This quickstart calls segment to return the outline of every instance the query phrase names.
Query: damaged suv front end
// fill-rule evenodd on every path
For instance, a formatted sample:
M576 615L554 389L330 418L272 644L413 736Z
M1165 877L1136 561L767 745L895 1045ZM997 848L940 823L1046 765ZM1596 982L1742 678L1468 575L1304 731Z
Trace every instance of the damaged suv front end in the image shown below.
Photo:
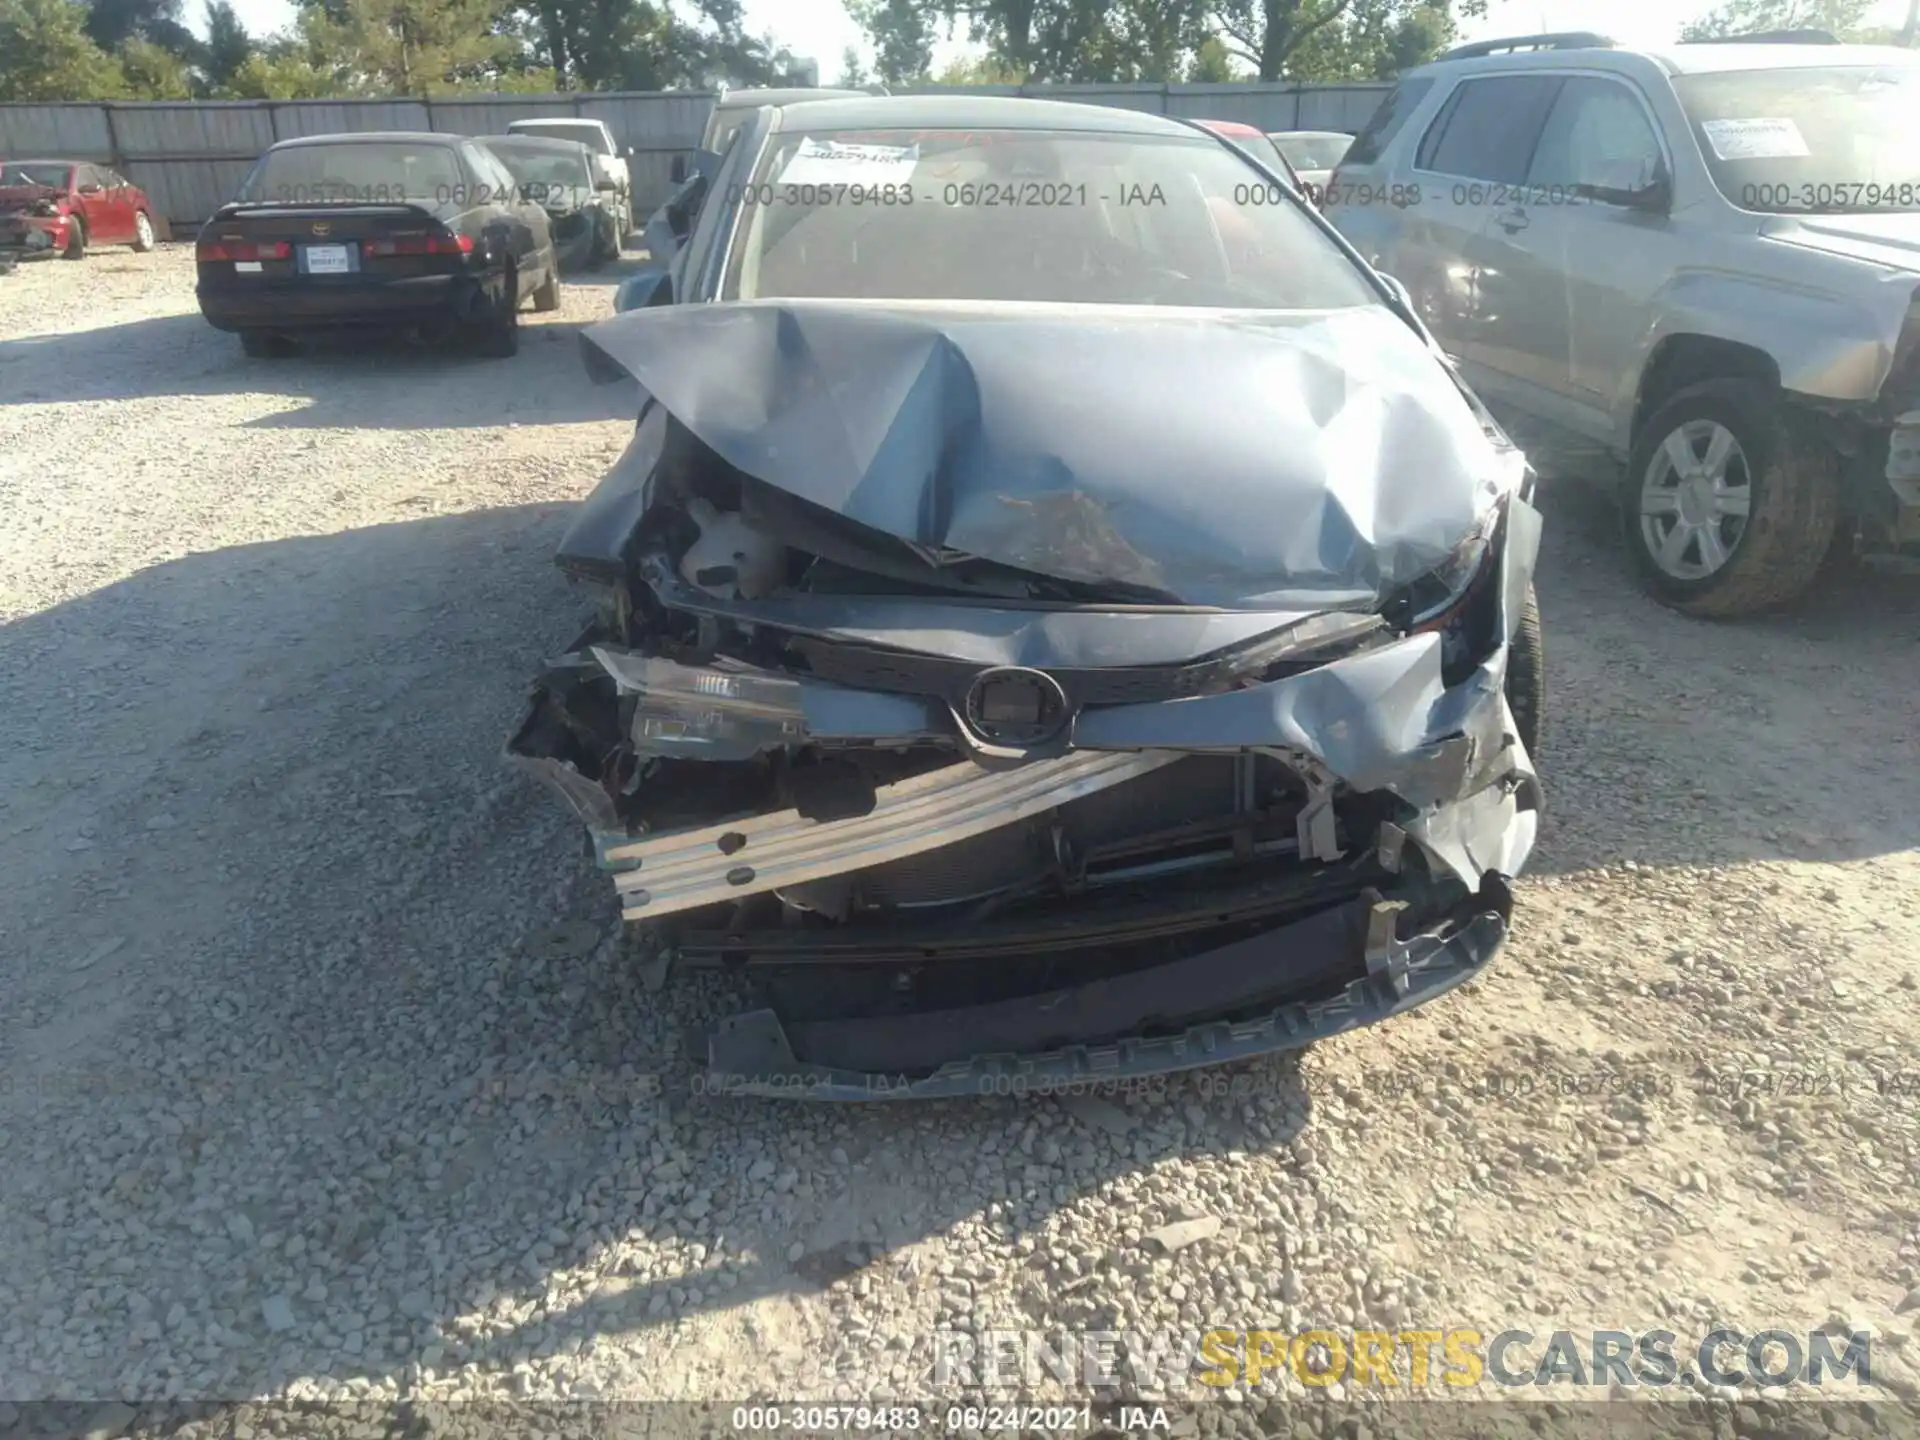
M757 998L706 1037L710 1089L833 1098L974 1094L1131 1078L1298 1046L1421 1005L1478 972L1502 943L1541 803L1528 747L1539 709L1538 630L1530 589L1539 531L1526 466L1404 317L1382 302L1297 310L947 300L723 298L622 316L586 333L593 369L632 376L646 393L632 444L574 519L557 563L599 594L598 614L575 646L541 675L507 755L563 795L587 826L629 920L649 926L671 963L740 971Z

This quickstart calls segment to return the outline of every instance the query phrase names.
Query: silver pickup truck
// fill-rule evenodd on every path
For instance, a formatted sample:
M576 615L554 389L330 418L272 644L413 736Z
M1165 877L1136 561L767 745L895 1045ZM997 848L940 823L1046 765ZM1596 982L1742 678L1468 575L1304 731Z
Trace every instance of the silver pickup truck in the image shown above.
M1813 585L1830 557L1920 545L1920 57L1909 50L1841 44L1816 32L1794 32L1640 52L1589 34L1542 35L1464 46L1404 75L1330 178L1324 212L1368 261L1399 280L1442 346L1543 472L1599 479L1619 493L1624 539L1649 592L1695 615L1740 616L1789 602Z

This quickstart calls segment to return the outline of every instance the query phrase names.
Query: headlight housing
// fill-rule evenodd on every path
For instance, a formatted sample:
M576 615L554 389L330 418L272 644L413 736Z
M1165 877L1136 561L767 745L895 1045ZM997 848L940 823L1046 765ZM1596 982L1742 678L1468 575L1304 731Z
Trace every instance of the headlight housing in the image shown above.
M1450 614L1467 598L1475 583L1488 568L1494 549L1493 541L1499 527L1503 509L1495 507L1439 564L1409 587L1406 601L1410 631L1416 633L1441 628Z

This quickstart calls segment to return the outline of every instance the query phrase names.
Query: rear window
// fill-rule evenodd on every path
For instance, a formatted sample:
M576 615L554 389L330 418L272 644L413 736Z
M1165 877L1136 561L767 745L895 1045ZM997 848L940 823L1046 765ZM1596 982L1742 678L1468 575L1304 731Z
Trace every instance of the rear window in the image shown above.
M1435 83L1432 77L1417 77L1401 81L1387 95L1345 152L1340 164L1369 165L1377 163L1386 149L1424 99Z
M599 125L585 125L569 124L563 121L516 122L511 128L512 133L547 138L569 140L584 144L595 153L612 154L606 135Z
M64 164L27 164L13 163L0 168L0 187L47 187L65 189L71 167Z
M1559 76L1509 75L1463 81L1421 141L1415 164L1421 170L1499 183L1523 183L1548 112L1562 82Z
M302 145L268 152L243 182L236 197L239 201L271 204L441 202L464 185L455 150L446 145L384 141Z

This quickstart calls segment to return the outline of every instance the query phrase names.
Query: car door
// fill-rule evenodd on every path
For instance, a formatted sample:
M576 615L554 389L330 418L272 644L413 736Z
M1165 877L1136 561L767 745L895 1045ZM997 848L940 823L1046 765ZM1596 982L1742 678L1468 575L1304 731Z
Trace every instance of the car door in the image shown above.
M1529 413L1553 431L1547 443L1565 446L1568 461L1612 441L1615 400L1645 335L1652 299L1672 266L1661 259L1669 246L1670 216L1591 197L1582 187L1634 192L1673 172L1646 97L1626 77L1594 73L1567 75L1543 129L1524 185L1487 214L1483 230L1483 296L1488 307L1520 321L1503 327L1494 354L1516 389L1524 383Z
M136 192L123 175L114 170L103 170L102 174L110 195L118 242L131 243L135 238Z
M111 194L98 168L90 164L75 166L74 182L78 208L81 212L90 244L116 243L124 238L118 231Z
M1410 180L1419 190L1407 213L1396 263L1389 267L1407 286L1421 316L1445 350L1457 360L1467 381L1493 401L1507 372L1502 360L1507 328L1526 319L1492 310L1485 301L1483 283L1486 257L1479 244L1488 208L1524 181L1536 142L1562 77L1528 72L1474 76L1464 79L1436 114L1418 143Z

